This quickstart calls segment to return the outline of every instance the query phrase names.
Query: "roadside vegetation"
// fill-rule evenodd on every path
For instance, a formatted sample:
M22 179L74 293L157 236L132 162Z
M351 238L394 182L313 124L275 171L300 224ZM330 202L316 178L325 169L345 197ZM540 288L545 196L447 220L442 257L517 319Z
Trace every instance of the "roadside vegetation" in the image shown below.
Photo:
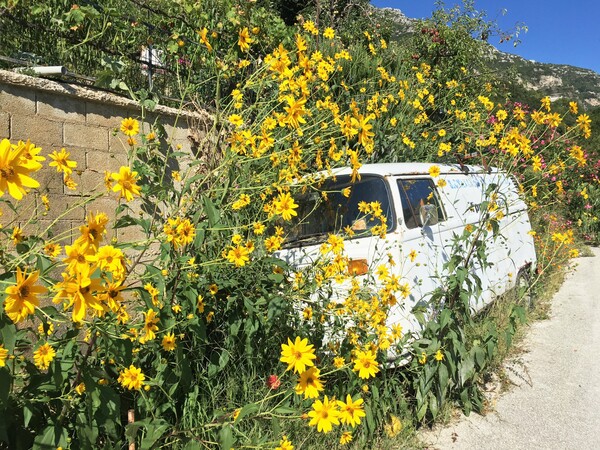
M599 239L599 157L590 146L591 118L576 102L554 105L548 97L526 104L507 96L491 76L480 74L478 35L497 31L481 17L473 20L473 2L465 2L464 11L439 11L402 47L388 41L389 25L366 3L335 2L306 9L292 2L280 2L276 10L261 2L126 1L49 2L14 1L0 11L1 47L44 64L66 64L75 72L95 77L100 85L125 92L141 103L142 114L114 124L130 160L127 166L104 176L105 190L81 193L78 208L103 195L120 199L113 222L104 211L92 212L81 226L65 234L41 225L40 215L53 209L35 176L44 165L62 173L66 189L79 190L76 168L68 150L49 153L30 142L0 142L0 208L20 211L22 197L37 195L39 207L0 227L0 448L124 448L132 442L140 448L385 448L417 446L413 431L442 417L451 405L475 412L485 407L480 381L508 351L517 328L527 320L529 306L505 299L474 318L468 304L481 287L469 268L485 262L486 241L498 238L505 212L492 191L482 208L480 226L467 226L454 243L455 250L447 265L450 274L432 294L431 305L438 313L418 337L385 323L388 312L410 294L410 281L373 266L364 284L349 270L343 244L354 232L331 235L321 248L322 260L310 270L297 271L276 257L299 213L295 195L316 189L323 178L316 175L344 165L357 171L366 162L421 161L498 166L518 178L530 209L538 255L539 276L531 283L537 293L578 254L577 241ZM214 120L198 140L195 158L166 143L162 124L145 120L157 102L209 111ZM140 71L139 52L152 47L160 59L150 87ZM364 218L378 222L372 233L385 241L385 218L377 204L364 204ZM412 354L405 367L386 369L386 354L393 349ZM351 285L344 302L333 302L325 293L345 281ZM135 242L118 239L118 231L135 228L141 237ZM403 266L390 255L389 265ZM431 170L439 189L445 186Z

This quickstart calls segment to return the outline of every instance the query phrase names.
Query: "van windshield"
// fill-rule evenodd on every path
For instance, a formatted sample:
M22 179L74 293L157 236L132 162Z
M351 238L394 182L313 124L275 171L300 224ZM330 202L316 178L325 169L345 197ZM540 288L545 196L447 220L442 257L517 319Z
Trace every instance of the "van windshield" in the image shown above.
M358 209L361 202L369 203L377 201L386 220L388 233L395 223L392 205L387 184L382 177L363 175L361 180L351 183L351 176L337 176L335 180L330 179L325 181L319 188L300 196L296 200L299 206L296 219L286 240L287 247L302 243L316 243L326 239L329 234L341 233L347 227L354 232L356 236L371 235L369 230L377 225L381 225L381 221L363 213Z

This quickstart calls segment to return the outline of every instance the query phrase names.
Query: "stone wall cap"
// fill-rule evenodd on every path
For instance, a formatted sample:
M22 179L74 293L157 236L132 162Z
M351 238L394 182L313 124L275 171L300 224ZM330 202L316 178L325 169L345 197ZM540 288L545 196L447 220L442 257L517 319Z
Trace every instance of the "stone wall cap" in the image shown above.
M4 83L78 98L90 101L106 104L112 104L118 106L132 108L140 108L139 104L132 100L113 93L94 88L37 77L0 69L0 83ZM211 121L212 117L207 111L187 111L161 105L157 105L152 112L162 114L173 116L178 116L205 121Z

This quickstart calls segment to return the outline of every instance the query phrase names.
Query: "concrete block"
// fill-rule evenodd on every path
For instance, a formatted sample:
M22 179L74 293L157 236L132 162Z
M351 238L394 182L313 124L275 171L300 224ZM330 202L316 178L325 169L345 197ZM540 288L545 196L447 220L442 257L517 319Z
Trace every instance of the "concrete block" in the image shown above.
M50 206L53 218L57 218L61 220L67 220L78 221L81 225L85 219L85 204L87 199L79 196L57 195L50 198Z
M62 246L67 245L71 245L73 241L73 235L79 236L79 228L83 223L78 221L64 220L59 220L55 221L44 218L45 219L40 220L40 227L45 233L44 237L47 241L61 244Z
M109 146L110 152L117 154L122 154L127 155L128 151L129 151L130 147L127 142L127 136L120 132L116 133L109 133ZM136 140L139 141L139 139Z
M104 196L97 198L86 204L85 208L86 212L86 216L90 213L94 213L102 212L106 214L109 218L109 224L111 227L114 222L115 218L115 211L118 206L117 194L112 192L104 195Z
M38 115L58 120L70 122L78 122L82 123L86 121L85 110L85 103L80 99L50 92L38 92L36 96L37 106L37 113Z
M25 141L29 139L37 145L44 143L55 146L61 146L63 142L63 126L61 122L55 121L40 117L32 116L27 116L16 114L11 114L11 140L21 140Z
M109 151L108 138L109 131L106 127L91 126L82 124L68 123L64 123L64 144L68 146L76 146L86 148L90 148Z
M30 193L26 195L19 201L14 199L6 194L3 198L15 207L17 211L16 212L3 203L0 203L0 210L2 210L2 215L0 215L0 222L3 228L12 230L14 226L22 226L29 221L35 218L37 214L36 209L37 205L35 195L32 190Z
M7 112L0 112L0 139L10 139L10 114Z
M88 169L84 171L81 175L80 180L80 188L82 192L92 195L98 193L105 192L106 188L104 182L104 172L95 170Z
M86 120L88 124L102 126L108 128L112 131L114 129L119 129L122 119L126 117L135 117L139 116L140 112L134 109L130 109L125 107L88 101L85 105L86 109Z
M86 166L89 170L93 170L103 175L105 171L117 172L120 166L126 163L126 155L110 153L93 150L88 150L86 153Z
M63 174L58 172L52 167L47 167L50 161L48 157L44 168L32 175L40 184L39 192L47 195L50 197L56 195L62 195L63 191Z
M30 88L16 86L16 85L2 83L0 86L0 110L11 114L28 115L34 115L36 112L36 91Z

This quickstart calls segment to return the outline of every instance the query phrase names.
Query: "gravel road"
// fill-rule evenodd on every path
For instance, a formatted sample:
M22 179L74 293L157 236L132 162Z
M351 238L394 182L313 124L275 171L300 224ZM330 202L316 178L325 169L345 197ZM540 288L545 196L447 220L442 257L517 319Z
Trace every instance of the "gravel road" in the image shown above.
M552 301L550 319L537 322L532 325L524 342L525 353L508 363L506 372L514 386L506 393L498 397L493 411L484 416L472 414L446 426L423 433L422 439L430 449L491 449L496 450L511 449L600 449L600 248L592 248L595 257L578 258L575 272L570 274Z

